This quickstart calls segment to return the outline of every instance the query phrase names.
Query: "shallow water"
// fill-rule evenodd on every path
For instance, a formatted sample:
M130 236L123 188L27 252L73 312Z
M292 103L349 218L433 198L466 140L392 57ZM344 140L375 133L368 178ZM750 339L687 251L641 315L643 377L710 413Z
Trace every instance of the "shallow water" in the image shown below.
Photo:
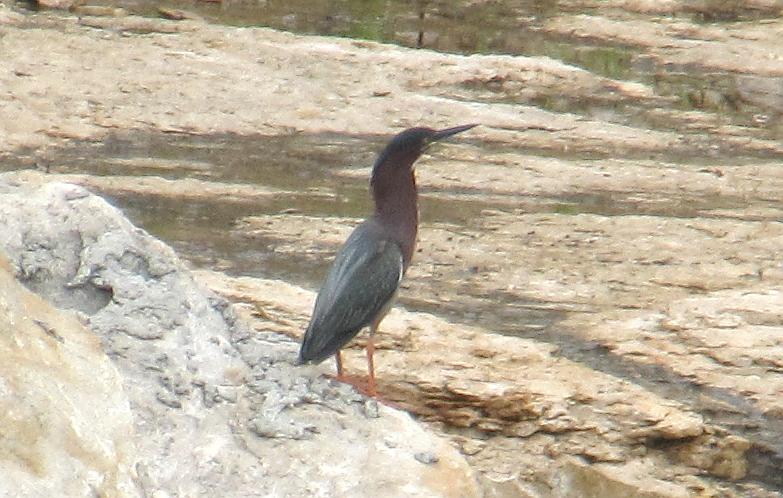
M325 134L280 136L251 136L225 135L200 136L142 132L120 132L109 135L103 142L74 142L62 148L49 149L44 159L32 152L3 159L0 171L42 166L54 173L85 173L94 175L155 176L171 179L195 178L211 182L256 185L285 193L260 200L245 201L215 197L183 201L163 195L109 194L109 198L142 227L171 244L185 257L199 266L217 268L232 274L277 278L316 288L329 262L304 256L300 260L274 252L272 241L242 236L234 227L243 217L293 212L305 215L360 218L372 212L367 179L338 174L348 168L367 168L388 137ZM711 216L710 211L741 207L746 200L722 196L662 198L634 192L594 192L549 197L512 194L485 198L481 189L464 186L451 189L421 188L420 214L424 223L444 223L457 226L469 226L488 209L520 209L525 212L573 215L584 213L614 216L634 214L686 218ZM752 159L734 158L740 164ZM432 160L437 161L437 148Z

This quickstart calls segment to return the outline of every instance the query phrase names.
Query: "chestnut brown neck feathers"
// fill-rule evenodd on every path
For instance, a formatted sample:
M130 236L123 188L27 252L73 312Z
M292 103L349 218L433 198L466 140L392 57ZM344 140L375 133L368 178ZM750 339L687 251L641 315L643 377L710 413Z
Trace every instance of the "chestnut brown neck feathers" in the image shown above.
M373 170L371 181L371 188L375 204L374 218L384 226L385 232L401 247L405 269L410 264L415 248L418 225L418 206L417 191L413 164L421 153L417 150L398 154L393 154L380 158Z

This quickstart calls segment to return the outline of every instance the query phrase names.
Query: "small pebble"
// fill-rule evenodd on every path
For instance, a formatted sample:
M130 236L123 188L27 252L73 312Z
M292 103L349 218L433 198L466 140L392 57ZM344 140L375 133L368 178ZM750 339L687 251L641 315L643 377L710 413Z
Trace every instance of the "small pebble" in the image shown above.
M426 451L428 452L419 452L414 455L414 458L421 463L431 465L439 462L439 457L432 452Z
M379 418L380 414L379 413L379 408L378 403L375 399L365 400L363 407L363 411L366 417L371 418Z

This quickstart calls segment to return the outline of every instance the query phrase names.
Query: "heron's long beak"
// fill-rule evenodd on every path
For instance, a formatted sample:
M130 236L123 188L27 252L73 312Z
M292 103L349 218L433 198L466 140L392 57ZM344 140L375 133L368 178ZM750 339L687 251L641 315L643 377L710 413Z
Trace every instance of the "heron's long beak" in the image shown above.
M436 131L430 138L430 142L438 141L456 134L471 129L479 124L468 124L444 129Z

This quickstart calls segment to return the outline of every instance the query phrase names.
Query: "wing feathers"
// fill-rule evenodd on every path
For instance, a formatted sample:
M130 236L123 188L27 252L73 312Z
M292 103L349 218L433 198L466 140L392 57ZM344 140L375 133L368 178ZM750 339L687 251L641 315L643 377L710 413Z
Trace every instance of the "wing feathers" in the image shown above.
M366 221L353 232L339 253L318 295L312 317L301 346L299 358L300 362L320 362L334 354L353 338L364 327L369 325L385 311L395 294L403 275L403 258L399 245L384 237L378 227Z

